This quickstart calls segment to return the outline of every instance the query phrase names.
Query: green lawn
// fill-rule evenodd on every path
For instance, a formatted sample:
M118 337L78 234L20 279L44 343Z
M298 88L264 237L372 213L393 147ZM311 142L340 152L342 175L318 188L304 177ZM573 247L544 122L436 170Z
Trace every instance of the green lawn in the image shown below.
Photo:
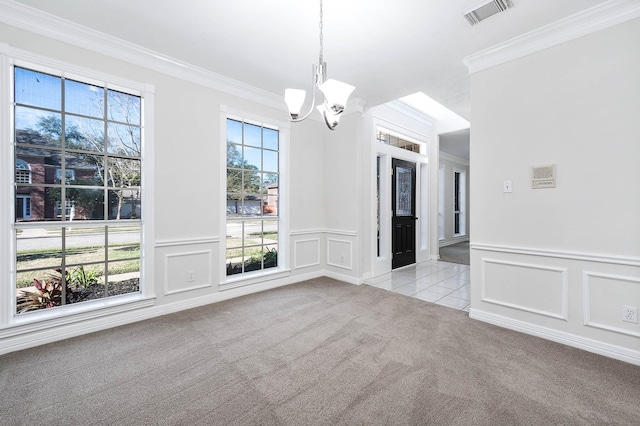
M17 255L17 277L16 284L18 288L31 286L34 279L47 279L51 274L56 274L55 269L61 267L61 254L60 250L41 249L21 251ZM140 270L140 245L129 245L113 245L108 248L109 275L131 272L136 272ZM71 270L75 269L74 265L84 265L95 262L105 262L105 246L90 246L88 247L66 248L66 263ZM94 270L103 275L104 271L104 263L84 266L87 271ZM32 269L40 269L35 271Z

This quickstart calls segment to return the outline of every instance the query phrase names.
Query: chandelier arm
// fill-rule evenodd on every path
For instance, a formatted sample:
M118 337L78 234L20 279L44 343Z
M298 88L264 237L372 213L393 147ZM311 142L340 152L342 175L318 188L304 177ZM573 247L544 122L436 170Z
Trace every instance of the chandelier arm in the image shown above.
M290 122L299 122L305 120L313 111L315 106L316 92L316 87L314 84L313 91L312 100L310 109L304 116L294 119L289 119Z
M315 107L316 96L317 86L322 83L319 79L318 69L319 68L312 64L312 78L313 86L311 106L308 112L303 116L295 119L289 118L289 122L299 122L304 120L310 116L313 111Z
M304 120L309 117L314 108L318 109L322 115L327 126L332 130L337 126L340 116L344 110L350 93L354 90L353 86L333 80L327 80L327 66L324 60L323 50L324 46L323 33L323 0L319 0L320 5L319 22L319 62L317 66L312 66L312 72L313 92L310 110L300 118L299 112L304 102L305 93L303 90L291 91L287 102L287 94L289 89L285 90L285 101L289 107L289 122L299 122ZM316 106L316 90L322 91L324 96L324 104Z

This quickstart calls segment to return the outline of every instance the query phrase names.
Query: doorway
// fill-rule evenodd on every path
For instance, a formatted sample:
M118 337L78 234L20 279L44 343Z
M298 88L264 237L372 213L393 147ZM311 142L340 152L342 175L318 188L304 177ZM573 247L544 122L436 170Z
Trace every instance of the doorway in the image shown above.
M392 194L392 269L399 268L416 262L416 210L416 164L408 161L392 158L392 180L391 184Z

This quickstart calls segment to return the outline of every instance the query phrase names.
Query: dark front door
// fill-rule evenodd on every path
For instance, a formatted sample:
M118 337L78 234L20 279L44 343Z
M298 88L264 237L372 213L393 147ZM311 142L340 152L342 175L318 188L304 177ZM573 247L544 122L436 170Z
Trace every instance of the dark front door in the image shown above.
M392 159L392 228L392 250L393 254L392 263L392 269L415 263L416 259L415 251L416 219L415 215L416 211L415 189L416 183L416 164L398 159Z

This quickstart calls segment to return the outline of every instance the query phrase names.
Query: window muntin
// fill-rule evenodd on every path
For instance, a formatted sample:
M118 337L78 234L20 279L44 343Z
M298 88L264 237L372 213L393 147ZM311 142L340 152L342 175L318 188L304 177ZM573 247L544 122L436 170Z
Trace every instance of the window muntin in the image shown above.
M226 245L226 264L227 276L271 268L278 266L279 218L279 130L264 125L241 120L228 118L226 122L227 150L226 164L227 168Z
M140 251L142 98L137 95L109 89L75 79L71 79L14 66L14 128L16 179L15 189L16 291L16 312L20 313L140 291ZM30 181L18 177L25 163L31 172Z

